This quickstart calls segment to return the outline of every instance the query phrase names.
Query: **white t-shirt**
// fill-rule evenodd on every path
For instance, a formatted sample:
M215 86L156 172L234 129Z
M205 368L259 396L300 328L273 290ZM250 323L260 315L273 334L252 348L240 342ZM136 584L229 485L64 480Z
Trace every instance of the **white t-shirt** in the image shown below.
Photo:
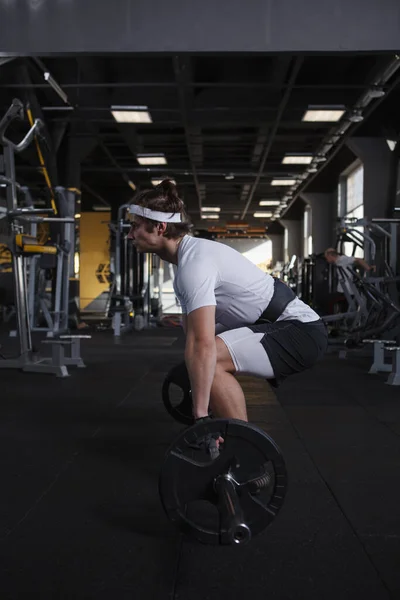
M209 240L185 236L180 243L178 250L178 263L174 281L174 290L185 315L199 308L212 305L216 306L216 323L218 332L254 324L266 308L272 297L274 289L274 280L236 250L224 244ZM286 308L278 320L296 319L303 322L311 322L320 318L311 308L296 297Z
M352 279L353 275L351 269L346 268L354 264L355 258L343 255L338 257L335 263L337 267L341 267L344 271L343 275L347 278ZM336 290L340 293L343 293L343 288L340 282L339 282ZM352 295L353 293L348 283L346 283L346 288L348 292Z

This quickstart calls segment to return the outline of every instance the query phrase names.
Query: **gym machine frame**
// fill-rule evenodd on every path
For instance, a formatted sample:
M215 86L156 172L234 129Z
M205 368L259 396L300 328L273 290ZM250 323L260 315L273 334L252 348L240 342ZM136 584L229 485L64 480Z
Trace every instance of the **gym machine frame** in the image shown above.
M59 364L51 358L42 358L33 351L28 305L26 273L26 258L22 249L16 244L16 236L23 233L23 223L31 224L42 222L52 222L74 224L74 217L59 218L42 217L37 214L53 214L53 209L18 208L17 190L21 188L16 181L15 164L15 154L19 154L28 147L36 135L40 134L43 124L41 120L37 119L21 142L17 145L5 137L6 128L15 120L23 120L24 108L21 101L14 99L9 109L0 122L0 143L4 148L4 168L5 176L0 176L1 181L6 184L6 191L7 209L2 211L4 217L8 218L9 228L8 237L1 241L6 244L11 251L18 334L20 349L20 354L17 358L0 360L0 368L14 368L29 372L48 373L61 377L67 376L68 372L65 364L75 364L82 367L81 359L70 358L63 364Z
M57 218L54 222L61 224L60 242L57 246L56 263L56 275L53 314L50 313L43 299L39 297L40 308L47 323L47 327L37 326L38 315L36 309L38 291L36 287L36 270L39 266L39 257L36 255L31 258L30 264L28 294L28 302L31 331L37 332L42 331L47 332L47 337L54 337L68 331L69 298L69 284L70 278L73 274L73 262L75 238L74 231L74 214L75 198L69 198L76 192L57 186L55 190L66 218ZM31 228L31 236L37 237L37 222L33 222ZM32 205L29 190L24 190L28 201Z
M112 321L112 325L114 333L114 337L119 338L122 333L126 333L132 330L133 324L130 317L130 313L132 309L132 304L129 297L121 295L122 289L121 262L121 245L123 232L130 229L129 224L125 223L123 217L130 204L123 204L118 208L117 223L115 231L115 263L114 272L115 274L114 283L111 290L110 299L115 299L115 304L112 310L113 314Z

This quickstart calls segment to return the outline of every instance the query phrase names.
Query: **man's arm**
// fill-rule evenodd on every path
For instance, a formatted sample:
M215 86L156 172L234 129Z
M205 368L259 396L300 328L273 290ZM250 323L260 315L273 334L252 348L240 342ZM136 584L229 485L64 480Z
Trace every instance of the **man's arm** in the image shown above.
M353 264L360 266L366 271L375 270L375 268L374 266L370 266L364 259L360 258L355 258Z
M181 323L183 331L186 337L187 331L187 314L182 313L182 319ZM228 328L224 325L217 323L215 325L215 336L218 334L223 332L227 330Z
M187 316L186 333L185 360L191 382L191 386L193 402L193 414L195 418L207 416L210 398L210 392L215 373L216 361L215 324L215 306L204 306L193 311Z
M185 336L187 333L187 314L182 314L182 328L184 332Z

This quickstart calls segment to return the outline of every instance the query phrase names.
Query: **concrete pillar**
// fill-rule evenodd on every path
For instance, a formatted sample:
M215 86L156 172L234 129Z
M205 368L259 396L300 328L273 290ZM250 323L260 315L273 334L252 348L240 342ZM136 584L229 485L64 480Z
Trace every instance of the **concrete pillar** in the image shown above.
M284 262L283 234L268 234L268 238L272 241L272 265L274 265L278 262Z
M381 138L354 137L348 139L346 143L351 150L356 154L363 163L364 171L363 197L364 207L364 216L369 219L386 216L389 209L388 193L390 173L390 166L392 161L391 152L385 139Z
M301 194L303 199L311 206L312 213L311 220L311 227L313 246L313 253L318 254L322 253L325 249L333 244L335 240L335 214L337 193L309 193L305 192Z
M287 240L287 256L284 257L285 262L289 261L294 254L298 257L303 257L303 245L302 224L302 220L291 220L281 219L280 222L286 230Z

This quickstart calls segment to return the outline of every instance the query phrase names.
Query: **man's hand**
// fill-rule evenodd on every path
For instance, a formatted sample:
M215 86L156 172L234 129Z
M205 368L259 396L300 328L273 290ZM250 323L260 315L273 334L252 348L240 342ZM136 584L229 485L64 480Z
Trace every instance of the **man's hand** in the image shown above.
M363 268L366 271L376 271L376 266L374 265L370 265L363 259L359 258L355 258L354 263L359 266Z
M195 424L212 420L212 418L211 417L207 415L206 417L195 418L194 421ZM219 445L224 443L224 439L220 436L219 436L216 441L217 441L217 447L219 447Z
M224 439L217 433L213 434L209 433L197 439L196 447L206 452L210 455L212 459L216 458L219 454L220 449L220 445L224 443ZM201 417L194 420L195 424L204 423L208 421L213 420L208 416L204 417Z

